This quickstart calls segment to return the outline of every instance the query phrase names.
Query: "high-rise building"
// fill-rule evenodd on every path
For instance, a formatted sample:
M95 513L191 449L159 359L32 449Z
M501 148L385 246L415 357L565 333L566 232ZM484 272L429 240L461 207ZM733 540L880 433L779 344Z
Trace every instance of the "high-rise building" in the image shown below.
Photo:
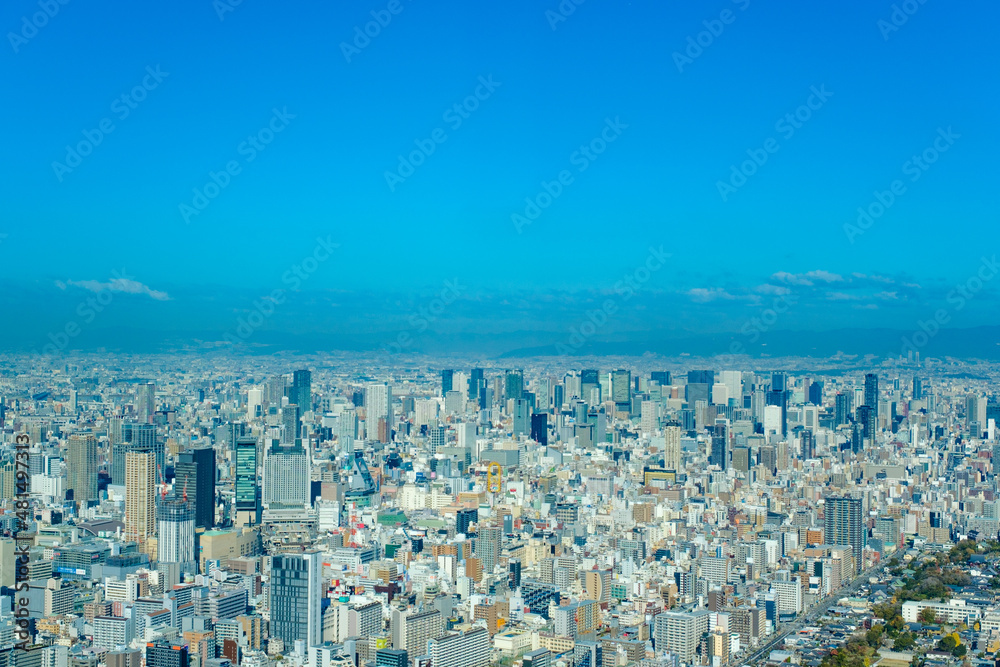
M916 376L912 377L912 396L913 400L923 400L923 393L922 382L920 378Z
M215 487L216 469L215 450L210 447L201 447L180 452L175 468L175 492L186 497L193 512L196 528L211 528L215 522Z
M851 545L857 573L861 570L863 549L866 545L866 528L864 523L863 506L862 499L858 498L830 496L825 499L825 542L832 545Z
M139 383L136 387L135 411L137 419L140 424L147 424L152 422L152 418L155 413L155 394L156 388L153 382Z
M474 508L468 509L459 509L456 514L456 533L468 535L470 525L478 523L478 509Z
M256 438L247 436L238 439L235 446L236 467L235 474L235 508L238 524L256 524L260 522L261 496L258 480L258 444Z
M520 435L528 435L530 431L530 421L531 415L529 402L523 398L514 399L513 424L512 431L515 438Z
M268 508L302 508L311 505L310 469L309 456L299 439L294 445L288 446L273 440L264 462L263 507Z
M676 421L672 421L665 424L663 431L664 437L664 469L678 471L681 465L681 437L682 431L681 424Z
M440 396L445 397L449 391L453 391L454 370L449 369L441 370L441 381L442 387Z
M491 660L491 642L489 633L486 628L479 627L463 633L455 633L432 640L430 653L431 657L431 664L435 667L489 667Z
M88 502L98 500L98 479L97 440L93 434L76 434L69 437L67 441L67 490L73 490L73 501L80 506L86 506Z
M803 429L800 434L801 454L802 460L807 460L815 458L815 440L813 432L807 429Z
M468 392L468 398L471 400L478 400L481 388L485 387L485 380L483 368L472 368L470 374Z
M876 421L878 416L879 392L879 382L877 374L871 373L865 374L864 389L864 405L872 408L875 413Z
M821 381L814 381L809 386L808 402L814 405L821 406L823 403L823 395L824 383Z
M299 405L290 403L282 407L281 412L282 434L282 443L287 444L295 443L295 439L301 437L301 425Z
M165 640L159 640L155 642L147 643L145 651L146 655L145 660L146 667L188 667L189 663L188 646L182 642L177 641L169 642Z
M696 654L701 637L708 629L710 612L706 608L696 612L664 612L654 617L653 630L652 634L656 652L669 651L677 655L681 662L691 664Z
M475 555L481 560L484 574L492 574L495 565L499 562L502 538L502 528L494 526L480 526L478 532L475 544Z
M728 428L723 424L717 424L713 426L709 464L718 466L723 470L728 469L729 457Z
M185 572L194 574L198 572L195 550L195 526L194 513L188 502L182 497L170 497L160 501L158 508L158 552L157 569L166 577L165 588L181 583Z
M127 539L143 543L156 534L156 508L155 504L156 484L155 453L149 452L127 452L125 459L125 480L126 492L125 515L125 532Z
M618 369L611 372L611 397L615 404L615 410L619 412L631 412L631 371L623 369Z
M397 649L384 648L382 649L377 649L375 663L376 667L407 667L408 663L408 656L406 651Z
M116 485L122 485L126 484L125 475L125 460L127 452L153 452L155 460L154 466L160 476L163 472L165 461L165 449L164 444L157 436L156 426L152 424L142 424L131 422L121 422L120 427L120 440L111 442L112 454L111 473L112 483Z
M508 370L504 377L504 400L519 399L523 398L524 388L523 370Z
M838 392L835 398L835 426L843 425L850 422L853 411L853 394Z
M544 412L531 414L531 427L530 438L543 447L548 445L548 414Z
M428 654L428 642L440 638L444 633L444 621L441 612L437 609L404 612L397 609L392 612L391 625L391 634L393 647L400 650L405 650L409 656L422 656Z
M393 420L392 391L390 385L383 383L376 383L367 385L365 392L365 406L366 416L365 421L369 439L388 442Z
M311 371L303 369L294 371L292 384L289 390L289 402L298 406L301 413L309 412L312 408Z
M322 562L320 553L311 552L302 554L282 554L273 556L269 588L269 599L271 616L270 634L283 640L286 646L294 646L295 641L302 640L308 647L322 642L321 591Z

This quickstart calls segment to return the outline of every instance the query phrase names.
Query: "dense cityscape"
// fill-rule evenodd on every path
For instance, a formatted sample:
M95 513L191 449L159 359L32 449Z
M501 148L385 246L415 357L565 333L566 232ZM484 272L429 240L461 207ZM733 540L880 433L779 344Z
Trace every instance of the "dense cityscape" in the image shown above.
M615 367L568 368L542 358L503 368L493 363L434 361L386 368L342 357L207 358L94 354L48 358L7 357L0 362L2 537L0 541L0 665L22 667L332 667L677 667L791 663L824 666L994 664L1000 644L1000 503L997 498L997 367L990 364L913 358L882 362L791 360L786 368L701 366L639 358Z

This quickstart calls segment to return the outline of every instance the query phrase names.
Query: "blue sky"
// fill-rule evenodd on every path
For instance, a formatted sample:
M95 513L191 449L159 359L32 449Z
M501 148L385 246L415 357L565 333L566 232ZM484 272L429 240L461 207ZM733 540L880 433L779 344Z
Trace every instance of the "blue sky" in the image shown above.
M206 298L229 316L247 299L283 286L282 275L313 252L317 238L331 238L340 248L300 288L327 303L340 293L379 295L390 303L434 293L448 279L459 278L477 299L567 294L579 307L642 263L650 246L663 246L672 259L648 284L691 330L735 328L793 276L834 275L806 286L813 314L789 316L783 327L835 328L847 314L858 326L909 326L996 251L995 166L998 144L996 4L927 1L890 33L893 3L852 1L826 5L729 1L689 4L587 0L556 23L559 2L466 3L422 0L277 3L249 0L222 12L223 0L89 4L71 0L34 33L23 25L41 10L38 2L12 0L1 8L0 83L10 96L1 109L8 155L0 167L3 208L0 249L8 308L33 317L50 294L53 305L111 284L111 271L125 268L137 284L116 284L151 327L167 316L175 326L193 325ZM897 179L907 188L870 227L853 236L843 228ZM520 234L511 220L565 170L573 180ZM390 188L385 173L435 133L444 138L411 174ZM204 210L185 219L181 211L230 162L238 172ZM71 172L53 165L103 122L115 127ZM718 185L752 153L760 155L770 138L772 150L753 175L723 199ZM995 286L991 285L962 314L961 325L996 324ZM937 160L913 182L905 163L932 146L941 131L953 137ZM364 48L343 52L374 13L392 18ZM581 172L581 148L599 138L610 119L619 133ZM271 142L250 161L247 139L271 125L276 109L283 118ZM792 134L776 124L810 100L815 106ZM458 127L449 109L479 90L480 98ZM707 44L678 70L676 53L685 53L690 39ZM121 95L147 84L125 118ZM813 89L830 92L827 100L809 99Z

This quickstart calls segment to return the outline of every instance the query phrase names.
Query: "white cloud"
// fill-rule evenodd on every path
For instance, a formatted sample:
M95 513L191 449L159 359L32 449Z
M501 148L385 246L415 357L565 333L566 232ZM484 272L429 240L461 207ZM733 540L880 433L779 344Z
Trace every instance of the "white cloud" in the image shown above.
M817 282L829 283L838 282L843 282L844 278L838 274L823 270L815 270L802 274L796 274L782 271L774 274L770 278L787 284L805 286L812 286Z
M704 303L710 302L718 299L735 300L737 297L731 294L724 289L720 288L693 288L685 293L692 298L695 302Z
M769 284L763 284L756 287L755 289L758 293L779 296L789 295L791 292L790 288Z
M106 290L129 294L145 295L155 300L162 301L171 300L166 292L155 290L140 282L124 276L120 277L116 276L107 282L102 282L95 280L87 280L79 281L69 280L64 283L57 281L56 286L64 290L66 285L73 286L96 293Z

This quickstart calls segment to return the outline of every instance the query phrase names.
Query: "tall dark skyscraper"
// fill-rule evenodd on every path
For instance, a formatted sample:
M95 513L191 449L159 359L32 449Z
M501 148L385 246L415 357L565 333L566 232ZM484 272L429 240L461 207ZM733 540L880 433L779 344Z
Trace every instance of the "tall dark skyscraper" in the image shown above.
M205 447L181 452L175 467L175 489L178 496L186 493L189 506L194 514L195 524L198 528L210 528L214 525L215 505L215 480L216 470L214 449Z
M809 430L803 430L800 435L802 458L804 460L815 458L815 440L813 432Z
M767 392L765 397L766 405L773 406L777 406L781 407L782 435L787 435L787 429L788 417L787 412L788 392L785 390L772 390Z
M822 402L824 383L821 381L813 381L809 387L809 395L807 398L808 402L821 407Z
M782 392L787 391L787 377L785 373L781 372L772 372L771 391Z
M519 370L512 370L506 372L505 379L504 396L505 400L512 399L519 399L523 397L524 386L523 371Z
M547 413L535 413L531 415L530 438L542 446L547 446L548 431L547 430Z
M834 545L851 545L855 562L855 571L859 573L861 569L863 550L866 545L866 533L863 522L863 504L860 498L829 496L825 502L825 542Z
M876 410L877 412L879 397L879 382L878 377L875 373L870 373L865 375L864 396L864 404Z
M835 399L835 426L839 426L850 422L853 411L853 395L837 392Z
M915 375L912 380L912 396L913 400L921 400L923 397L923 393L922 382L920 378Z
M480 389L485 385L484 380L484 372L482 368L472 368L470 374L468 393L468 398L471 400L478 400L480 393Z
M723 470L728 469L729 452L727 427L722 424L715 424L712 429L711 450L709 458L709 464L717 465Z
M657 382L662 387L670 386L672 382L671 372L667 371L652 371L649 379Z
M590 402L592 389L600 387L599 371L596 369L583 369L580 373L580 388L581 398L585 401Z
M852 426L851 437L851 448L852 452L857 453L864 450L864 427L859 423L855 422Z
M235 477L235 509L241 523L259 523L261 497L259 483L258 443L254 437L242 437L237 440L235 447L236 464Z
M554 413L558 413L560 410L565 400L565 388L563 384L558 384L553 387L553 409Z
M863 437L867 439L873 439L875 434L875 409L868 405L862 405L857 408L856 415L856 421L863 427Z
M444 397L447 393L453 389L454 370L448 369L441 371L441 384L442 382L441 396Z
M308 647L321 643L322 629L321 607L322 563L319 552L299 554L283 554L273 556L270 583L271 621L271 635L282 639L286 646L294 646L295 640L303 640Z
M289 402L298 405L301 412L309 412L312 408L311 371L303 369L294 371L293 376L293 381L288 393Z

